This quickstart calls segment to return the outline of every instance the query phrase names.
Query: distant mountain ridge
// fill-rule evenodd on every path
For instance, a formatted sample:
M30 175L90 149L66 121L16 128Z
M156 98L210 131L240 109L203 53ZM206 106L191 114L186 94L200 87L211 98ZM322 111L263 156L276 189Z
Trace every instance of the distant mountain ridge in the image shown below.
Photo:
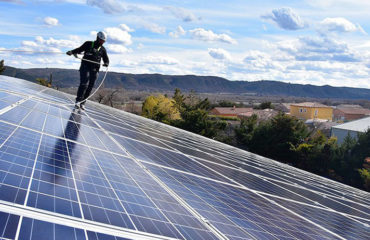
M342 87L333 87L328 85L322 86L295 84L266 80L249 82L247 81L230 81L221 77L207 76L183 75L184 76L153 74L133 74L109 72L105 81L104 86L110 88L122 87L126 89L135 90L158 91L173 91L176 87L185 92L192 90L203 93L223 93L246 94L251 94L263 96L292 96L299 97L322 98L357 99L365 99L370 100L370 89ZM4 75L23 79L33 81L37 78L48 78L52 72L53 76L53 85L60 87L77 87L79 82L79 74L78 70L49 68L19 69L7 66ZM104 74L103 70L100 75Z

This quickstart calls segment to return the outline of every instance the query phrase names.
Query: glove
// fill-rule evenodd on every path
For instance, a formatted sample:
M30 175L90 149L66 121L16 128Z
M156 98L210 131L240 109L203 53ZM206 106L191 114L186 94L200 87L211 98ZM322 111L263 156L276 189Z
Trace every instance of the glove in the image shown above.
M104 63L103 65L104 67L108 67L109 64L108 63Z
M73 57L78 58L77 54L76 53L72 55L75 56Z
M67 51L66 54L70 56L72 55L72 51Z

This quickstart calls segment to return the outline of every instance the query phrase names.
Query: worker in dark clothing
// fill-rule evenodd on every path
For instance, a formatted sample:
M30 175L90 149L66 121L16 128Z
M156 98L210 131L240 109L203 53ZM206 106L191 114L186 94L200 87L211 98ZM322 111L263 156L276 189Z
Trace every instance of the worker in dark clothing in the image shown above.
M106 34L103 32L98 32L96 41L87 41L81 46L73 50L67 52L66 54L70 56L71 55L77 56L77 54L84 53L83 59L89 60L94 62L84 61L82 59L80 69L80 84L77 93L76 102L75 107L84 110L84 105L91 92L98 75L101 59L103 59L103 66L108 67L109 63L109 59L105 48L102 46L106 40Z

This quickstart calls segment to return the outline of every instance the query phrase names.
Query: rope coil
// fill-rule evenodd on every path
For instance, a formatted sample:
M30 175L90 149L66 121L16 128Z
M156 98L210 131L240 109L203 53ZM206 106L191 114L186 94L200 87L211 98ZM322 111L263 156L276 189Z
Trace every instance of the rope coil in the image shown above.
M94 92L91 94L90 95L90 96L83 100L75 103L69 104L60 104L58 105L67 106L76 105L86 101L92 97L100 88L104 82L106 78L108 71L108 66L104 66L104 64L94 61L82 58L77 56L78 55L72 55L79 59L83 61L94 63L106 67L106 70L103 78L101 82ZM55 54L66 54L62 52L48 51L40 51L24 50L6 49L0 49L0 52L14 52L19 53L17 52L28 53L36 53Z

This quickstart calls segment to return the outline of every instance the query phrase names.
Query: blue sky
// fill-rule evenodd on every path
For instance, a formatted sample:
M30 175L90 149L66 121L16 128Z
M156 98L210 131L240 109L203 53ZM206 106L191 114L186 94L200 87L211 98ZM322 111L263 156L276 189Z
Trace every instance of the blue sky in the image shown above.
M111 61L110 71L133 73L156 73L176 75L190 74L219 76L232 80L275 80L294 83L370 88L369 76L370 72L370 19L368 15L370 1L336 0L267 0L253 1L249 0L209 1L190 0L184 1L164 0L160 1L82 0L0 0L0 49L8 49L65 52L79 46L86 40L95 40L96 32L103 30L108 34L108 40L105 45ZM79 64L78 60L63 54L25 54L0 51L0 58L5 60L6 65L24 68L45 67L78 68Z

